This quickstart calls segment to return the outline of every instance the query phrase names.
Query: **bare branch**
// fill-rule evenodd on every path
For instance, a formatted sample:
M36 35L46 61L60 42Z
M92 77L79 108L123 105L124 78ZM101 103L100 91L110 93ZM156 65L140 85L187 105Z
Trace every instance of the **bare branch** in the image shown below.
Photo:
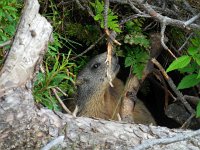
M85 50L81 53L76 56L71 58L71 60L73 60L83 55L95 47L96 44L99 43L100 39L101 41L105 36L105 34L104 34L98 38L97 41L96 41Z
M164 40L165 36L164 34L166 27L166 17L164 17L164 19L162 23L161 24L161 43L165 50L167 50L176 60L176 57L166 45L164 41L166 40Z
M184 95L184 98L188 101L196 105L200 102L200 98L198 97L186 95Z
M183 0L184 5L187 7L190 12L192 12L193 15L197 14L196 13L194 10L186 0Z
M193 34L194 33L190 33L190 34L187 38L183 44L178 50L179 51L181 51L185 46L186 45Z
M134 3L130 0L128 0L132 9L137 13L140 14L145 14L141 11L136 7L135 7Z
M187 128L189 125L193 117L194 119L195 115L196 114L192 114L185 122L181 127L181 129Z
M155 145L159 145L159 144L161 145L173 143L181 141L188 139L190 139L192 137L196 136L200 134L200 130L196 130L198 131L192 131L185 134L180 133L173 137L169 137L158 139L151 139L142 141L142 144L134 147L132 150L142 150L153 147Z
M78 106L76 104L74 111L73 110L72 116L76 117L79 109L78 110Z
M184 23L186 27L187 26L188 26L198 19L200 17L200 13L190 19Z
M0 48L2 48L6 46L11 44L12 40L9 40L5 42L1 44L0 43Z
M172 80L167 74L164 69L157 60L153 58L151 61L157 66L163 75L164 77L167 81L169 85L174 92L180 100L184 105L186 108L190 113L191 114L195 114L195 111L194 110L185 99L183 95L180 91L177 90L176 86L173 82Z
M200 29L200 25L196 24L193 23L188 25L189 26L185 26L185 21L178 20L176 19L170 18L166 16L164 16L156 12L153 8L156 8L152 6L147 3L143 3L143 1L139 0L132 0L131 2L133 2L135 6L136 5L137 5L144 10L151 16L156 20L162 23L164 19L164 17L166 17L165 20L166 18L166 25L169 25L178 27L190 30L193 29ZM112 2L116 2L122 4L126 4L131 5L130 1L131 0L109 0Z
M131 15L126 18L122 19L119 24L120 25L122 25L131 20L135 19L139 17L147 18L151 18L151 16L147 14L133 14L135 15Z
M68 96L65 92L58 87L55 87L55 89L62 93L64 96Z
M160 13L165 14L172 16L178 17L178 14L172 10L168 9L169 8L164 8L164 9L156 6L150 5L154 10Z
M108 19L108 15L109 5L109 0L104 0L104 28L105 30L108 29L107 23Z
M75 0L79 8L81 8L82 10L86 10L85 9L81 4L79 0Z
M58 95L56 89L55 88L51 88L51 89L58 101L62 107L68 114L72 114L72 113L65 105Z

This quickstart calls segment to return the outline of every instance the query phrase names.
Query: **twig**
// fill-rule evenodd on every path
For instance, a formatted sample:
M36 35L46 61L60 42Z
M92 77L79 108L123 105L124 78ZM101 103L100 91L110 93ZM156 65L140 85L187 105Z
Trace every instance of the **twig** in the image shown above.
M114 31L111 33L110 33L108 29L105 29L105 32L106 34L110 39L111 40L116 44L119 45L121 45L121 43L117 41L114 37L115 36L111 36L114 35L112 33L114 33Z
M111 74L111 68L112 54L112 44L110 40L109 41L107 45L107 58L105 62L106 64L107 62L107 78L108 76L110 86L113 87L112 80L113 80Z
M193 117L195 117L195 114L192 114L183 124L181 127L181 129L186 128L188 127Z
M107 24L108 18L109 2L109 0L104 0L104 29L107 30L108 28Z
M164 77L167 81L169 85L174 92L180 100L184 105L188 111L192 114L195 114L195 111L193 109L185 99L183 95L180 91L177 90L176 86L173 82L172 80L167 74L164 69L156 59L152 58L151 60L159 69L163 75Z
M147 18L151 18L151 16L146 14L133 14L135 15L131 15L126 18L125 18L119 21L121 22L119 24L120 26L131 20L135 19L139 17Z
M143 12L138 9L138 8L134 6L134 3L130 0L128 0L131 7L136 13L141 14L145 14Z
M111 40L118 45L122 45L112 36L113 35L109 33L111 32L109 32L107 24L108 18L109 3L109 0L104 0L104 30L106 34L110 39L109 38L108 42L112 42L109 40Z
M56 89L55 88L51 88L51 89L53 92L55 96L61 105L64 110L69 114L72 114L72 112L67 108L58 95Z
M85 9L81 4L79 0L75 0L79 8L81 8L82 10L86 10Z
M65 92L58 87L54 87L57 88L55 89L61 92L64 96L68 96Z
M80 57L95 47L96 44L100 42L99 41L103 39L105 36L105 34L104 34L98 38L97 41L96 41L85 50L81 53L76 56L71 58L71 60L73 60L79 57Z
M59 3L58 3L57 7L60 7L61 5L65 6L63 5L70 5L68 4L74 2L74 0L70 0L72 1L68 1L66 2L62 1ZM48 6L46 3L46 7ZM44 8L46 9L48 8ZM47 1L48 3L48 0Z
M94 15L92 10L91 9L87 4L86 6L85 6L90 16L94 18L95 15Z
M185 27L191 24L200 17L200 13L190 19L184 23Z
M116 41L115 40L113 37L113 40L108 29L107 23L108 19L109 2L109 0L104 0L104 30L108 38L107 49L107 57L106 61L107 65L107 78L108 76L110 86L113 87L112 80L113 80L111 74L111 69L112 53L112 42Z
M163 21L161 24L161 43L165 50L167 50L176 60L176 57L166 45L164 41L164 37L165 37L164 33L166 28L166 16L165 18L164 16Z
M161 8L156 6L150 5L153 9L160 13L164 14L168 14L170 16L175 16L177 19L178 15L175 11L174 11L167 8Z
M196 13L190 5L186 0L183 0L184 5L187 7L190 12L192 12L193 15L197 14Z
M144 10L151 16L156 20L160 22L163 22L163 18L166 17L166 24L169 25L178 27L182 28L186 29L185 28L189 30L192 29L200 29L200 25L196 24L193 23L188 25L187 28L186 28L185 23L185 21L183 21L176 19L170 18L162 15L156 12L153 8L153 6L152 6L147 3L142 3L141 0L134 0L135 4L137 5ZM118 2L118 3L131 5L132 4L128 1L130 0L110 0L110 2Z
M159 144L161 145L173 143L189 139L190 138L191 138L200 134L200 128L199 130L193 131L186 133L182 134L184 133L180 133L176 135L173 137L169 137L157 139L151 139L145 140L142 142L143 143L139 145L134 147L132 150L142 150L147 149Z
M49 150L54 147L54 146L59 144L63 142L64 140L64 136L60 136L56 138L43 147L41 150Z
M183 44L178 50L179 51L181 51L185 46L186 45L193 34L192 32L187 38Z
M78 106L76 104L74 111L73 110L72 116L76 117L79 109L78 110Z
M145 32L146 31L154 28L157 24L156 22L151 22L151 24L150 22L148 26L147 24L146 28L145 26L143 30Z
M186 95L184 95L184 97L187 101L191 102L196 105L200 102L200 98L198 97Z
M0 43L0 48L4 47L11 44L12 40L9 40L5 42L1 44Z

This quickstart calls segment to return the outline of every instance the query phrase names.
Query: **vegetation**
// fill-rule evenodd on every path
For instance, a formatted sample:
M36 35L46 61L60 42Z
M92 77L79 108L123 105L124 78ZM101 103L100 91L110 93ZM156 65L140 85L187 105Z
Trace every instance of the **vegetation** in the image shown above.
M83 67L89 58L101 51L102 47L105 47L106 42L103 40L98 43L93 51L92 55L84 55L79 57L74 60L73 58L82 52L96 41L99 37L103 35L104 21L104 17L103 13L104 9L104 2L99 0L93 0L88 5L94 15L93 18L85 11L78 8L76 3L70 1L67 6L62 2L58 2L54 0L44 1L45 0L40 0L41 8L41 12L51 23L54 29L53 33L54 41L53 43L48 45L48 49L35 82L33 92L37 103L40 103L49 109L60 110L61 108L55 96L52 92L52 88L58 87L63 91L67 93L70 98L75 92L75 87L74 85L78 71ZM110 9L108 11L108 29L114 31L119 35L117 38L123 45L114 49L119 56L124 57L125 60L123 65L128 68L133 68L132 73L141 79L144 68L149 59L149 52L150 46L149 33L158 31L157 26L154 26L146 31L143 28L148 26L149 22L148 18L137 17L128 21L123 26L119 22L125 17L119 12L124 12L120 10L126 9L129 15L132 11L126 8L126 6L111 5ZM180 55L174 60L170 62L163 62L170 67L164 69L168 72L172 72L179 71L183 77L177 85L178 90L188 90L196 88L200 83L200 31L194 31L194 33L185 47L180 51ZM20 13L22 6L22 1L16 0L5 0L0 2L0 44L13 38L19 19ZM178 30L174 27L170 27L169 37L180 37L184 41L173 41L174 48L177 48L181 46L185 40L185 30ZM4 47L0 49L0 61L2 65L9 47ZM197 116L200 116L200 102L197 108ZM58 91L58 96L63 97L63 93ZM178 32L172 32L176 30Z
M18 19L19 21L21 6L22 8L22 2L21 2L17 0L2 0L4 1L0 1L0 44L1 44L9 40L13 37L16 30ZM0 49L0 65L2 65L2 63L4 60L5 54L6 54L9 47L7 45L7 47Z
M142 31L143 20L141 19L135 19L134 21L130 21L126 23L125 27L126 27L127 32L124 37L125 49L127 52L126 56L125 57L125 67L130 67L131 65L133 69L132 70L133 74L137 74L136 75L140 80L142 77L142 73L147 62L149 58L148 49L150 46L150 42L148 38L147 40L147 37Z
M95 3L90 2L92 3L91 4L94 9L95 13L94 20L96 21L100 21L100 24L101 28L104 28L104 18L103 14L104 8L104 4L103 0L102 2L99 2L99 0L95 0ZM120 27L119 29L118 17L116 14L115 16L113 12L110 8L108 11L108 18L107 22L108 20L107 24L108 28L118 33L121 32Z

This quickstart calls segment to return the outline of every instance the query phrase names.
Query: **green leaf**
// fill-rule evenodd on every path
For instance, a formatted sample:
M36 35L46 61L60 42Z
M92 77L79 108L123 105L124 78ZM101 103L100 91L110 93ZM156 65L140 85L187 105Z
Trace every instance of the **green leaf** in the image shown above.
M199 102L196 109L196 117L200 117L200 102Z
M188 52L188 53L192 56L198 53L198 51L197 47L189 47Z
M195 67L194 67L190 65L187 66L183 68L181 68L177 69L181 72L179 73L193 73L195 71Z
M68 79L68 76L65 74L59 74L53 78L52 85L54 85L58 86L62 80L63 81L64 79Z
M125 62L125 67L128 67L132 65L133 63L133 61L131 57L126 57Z
M200 67L200 54L197 54L193 56L193 58Z
M167 69L166 72L169 72L173 70L185 67L190 63L191 59L191 57L187 55L183 55L185 56L182 56L173 61Z
M3 8L4 10L17 11L17 9L13 7L9 6L4 6Z
M101 19L102 17L102 15L100 14L96 14L98 15L94 16L94 20L97 21Z
M53 51L56 52L58 51L56 48L50 45L48 45L48 48Z
M103 12L104 8L104 3L102 1L102 3L97 0L95 2L96 5L95 5L97 13L98 14Z
M199 46L199 42L198 37L191 39L192 44L195 46Z
M181 81L178 86L178 89L184 89L192 87L199 84L200 83L200 79L197 78L197 74L190 74L192 75L188 75L184 77Z
M200 79L200 68L197 76L197 79Z
M150 43L148 39L146 39L146 36L139 32L132 32L131 34L127 34L124 38L124 43L129 43L131 45L135 44L133 45L139 45L145 47L143 48L148 48L150 45Z
M137 75L136 76L140 79L142 79L143 71L145 66L140 64L141 65L137 64L139 65L135 65L133 69L133 73Z

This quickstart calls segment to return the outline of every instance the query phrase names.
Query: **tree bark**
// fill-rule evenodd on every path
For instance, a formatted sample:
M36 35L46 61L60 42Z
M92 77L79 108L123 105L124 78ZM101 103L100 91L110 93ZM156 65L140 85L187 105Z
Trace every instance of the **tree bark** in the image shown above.
M80 117L75 117L59 112L55 112L44 108L40 109L36 108L34 104L34 99L32 93L32 86L34 75L47 47L48 42L51 36L52 28L45 18L38 13L39 9L39 5L37 0L27 0L24 9L18 29L8 57L0 73L0 149L40 149L49 143L54 143L55 149L134 149L144 149L148 148L153 149L198 149L200 146L200 135L196 135L200 131L193 132L189 130L171 129L163 127L149 126L108 121L99 119L95 119ZM175 138L178 134L178 142L174 142L173 138ZM56 141L51 142L55 138L60 144L55 145ZM147 140L153 140L157 140L152 142ZM139 147L135 147L136 145L140 145Z

